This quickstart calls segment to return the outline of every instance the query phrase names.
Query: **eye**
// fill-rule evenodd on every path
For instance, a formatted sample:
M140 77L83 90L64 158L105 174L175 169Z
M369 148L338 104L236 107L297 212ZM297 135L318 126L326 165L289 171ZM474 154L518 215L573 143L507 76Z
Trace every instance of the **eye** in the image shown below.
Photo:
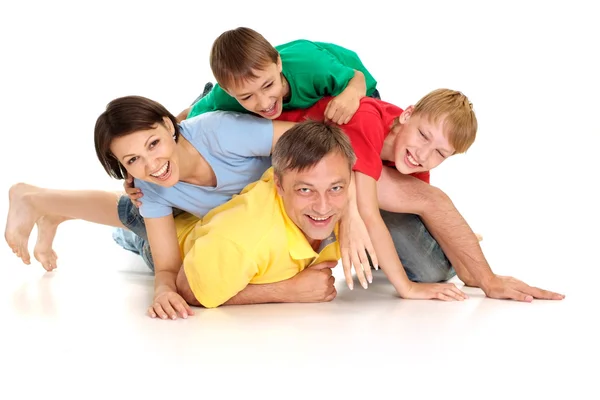
M266 90L266 88L270 88L273 84L273 82L271 82L264 87Z
M335 186L330 189L334 192L338 192L342 190L344 188L341 186Z
M240 98L241 101L245 101L249 100L252 96L253 95L250 95Z
M420 135L424 138L427 139L427 138L420 129L419 131Z
M310 189L308 188L301 188L297 190L301 193L304 194L310 193Z
M136 161L138 157L133 157L131 158L127 161L127 164L130 165Z
M152 141L149 146L150 149L154 148L159 142L161 140L157 139L153 141Z
M442 158L447 158L443 155L445 154L442 154L439 150L437 151L438 153Z

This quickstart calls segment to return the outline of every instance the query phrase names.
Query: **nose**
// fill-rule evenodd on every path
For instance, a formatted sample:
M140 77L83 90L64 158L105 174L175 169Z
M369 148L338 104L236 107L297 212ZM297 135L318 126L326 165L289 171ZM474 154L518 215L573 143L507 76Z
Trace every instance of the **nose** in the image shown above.
M313 204L313 211L317 214L321 216L324 216L329 213L329 208L330 210L328 199L326 195L320 195L315 201Z
M269 108L271 104L271 100L270 100L269 96L262 94L261 93L258 97L258 103L260 107L261 110L264 110Z
M417 149L415 153L416 160L419 164L424 165L426 165L425 164L429 158L433 150L430 146L425 146Z
M147 161L146 163L146 167L148 171L148 174L154 173L156 171L161 167L159 160L157 158L153 158L153 159Z

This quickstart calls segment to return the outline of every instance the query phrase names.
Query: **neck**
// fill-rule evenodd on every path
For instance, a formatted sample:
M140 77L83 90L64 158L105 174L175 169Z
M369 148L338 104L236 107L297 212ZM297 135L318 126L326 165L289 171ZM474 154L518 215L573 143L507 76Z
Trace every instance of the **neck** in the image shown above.
M291 95L289 83L283 74L282 72L281 74L282 84L284 89L283 90L283 100L284 102L288 102L290 99Z
M394 151L395 143L396 139L400 133L398 129L391 129L384 141L382 149L380 153L380 159L388 161L395 161L395 156Z
M308 241L310 245L315 252L317 252L320 246L322 241L320 240L311 239L307 238Z
M213 171L208 163L197 150L194 146L193 146L180 134L177 147L179 172L180 172L179 180L188 183L195 184L201 186L215 186L216 184Z

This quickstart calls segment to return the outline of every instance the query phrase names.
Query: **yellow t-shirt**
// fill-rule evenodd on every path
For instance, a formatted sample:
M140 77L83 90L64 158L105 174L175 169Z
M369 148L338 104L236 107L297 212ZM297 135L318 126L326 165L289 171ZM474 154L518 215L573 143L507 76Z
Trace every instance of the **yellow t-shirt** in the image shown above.
M322 241L319 253L315 252L302 232L287 216L281 198L277 192L273 178L273 171L271 167L263 175L260 180L252 183L226 203L212 210L201 220L189 214L181 215L175 218L184 270L190 287L196 298L204 307L211 308L220 306L250 284L262 284L282 281L290 278L309 266L327 261L338 261L341 256L337 239L338 225L330 237Z

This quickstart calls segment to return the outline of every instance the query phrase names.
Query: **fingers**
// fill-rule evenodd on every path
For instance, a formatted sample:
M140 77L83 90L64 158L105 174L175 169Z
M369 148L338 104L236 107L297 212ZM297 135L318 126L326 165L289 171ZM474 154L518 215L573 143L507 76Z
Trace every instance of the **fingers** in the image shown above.
M152 318L156 318L157 316L156 312L154 311L154 307L152 306L150 306L147 311L148 315Z
M182 318L186 319L188 316L188 311L181 300L176 300L172 302L172 304L173 308L177 311Z
M532 296L536 299L553 300L560 300L564 299L564 295L546 290L540 289L541 288L527 286L527 290L520 290L523 292Z
M349 255L347 251L343 251L342 254L342 263L345 279L347 285L350 290L353 290L352 265L349 259Z
M372 276L370 272L370 268L367 263L368 268L364 268L364 266L361 261L360 257L356 251L351 253L352 264L356 273L356 275L361 285L364 289L368 289L368 282L372 284ZM365 273L368 269L368 274Z
M334 261L325 261L327 262L322 262L311 266L308 268L317 270L330 269L330 270L336 266L338 264Z

